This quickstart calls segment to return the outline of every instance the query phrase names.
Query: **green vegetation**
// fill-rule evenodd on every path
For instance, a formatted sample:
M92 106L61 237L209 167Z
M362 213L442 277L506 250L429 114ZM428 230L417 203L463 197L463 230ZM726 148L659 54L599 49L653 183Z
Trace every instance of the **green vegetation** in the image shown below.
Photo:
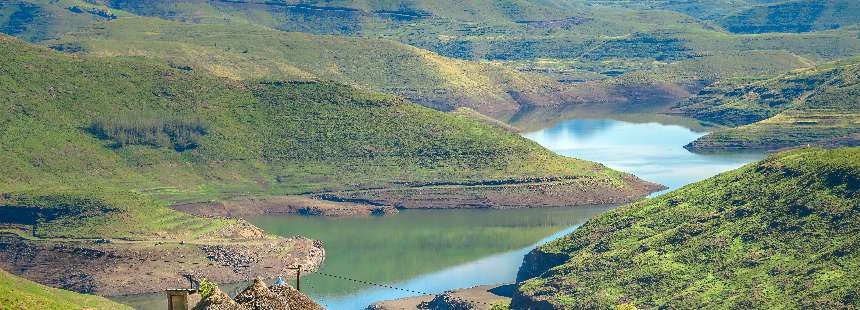
M860 133L860 85L857 80L860 75L860 58L852 58L808 69L798 70L775 78L737 85L732 83L720 84L706 88L700 95L680 104L675 108L675 112L710 122L736 127L712 133L692 143L689 147L700 150L721 149L774 149L812 144L819 145L835 145L857 143L856 134Z
M199 286L197 292L201 295L201 299L205 299L212 295L213 293L219 289L217 283L214 283L205 278L200 281Z
M505 310L509 309L510 305L510 302L508 301L502 301L500 302L499 302L492 304L490 310Z
M520 275L531 278L519 286L512 308L523 309L536 305L565 309L593 308L610 309L619 304L630 304L640 308L808 308L851 309L860 304L856 289L860 284L856 271L860 265L860 148L844 148L832 150L806 148L777 154L763 161L685 187L674 192L619 208L596 218L566 237L541 247L532 253Z
M228 1L102 1L94 3L70 0L56 1L30 0L7 5L6 14L0 9L0 24L9 29L26 26L26 30L4 31L66 51L108 56L141 56L162 59L188 70L200 70L235 79L322 79L403 96L417 103L446 112L464 106L499 119L522 108L593 102L631 104L644 102L669 104L686 98L703 83L773 75L860 53L860 29L851 25L852 4L841 0L826 1L817 23L831 23L828 27L812 27L813 32L793 33L733 34L718 25L745 10L757 10L770 7L757 0L737 0L730 6L720 1L536 1L515 0L493 1L316 1L297 3L278 1L255 3ZM14 15L11 8L25 6L57 12L29 18ZM88 10L110 12L116 19L97 16L59 29L54 25L92 15ZM35 36L27 34L35 30L46 34ZM60 9L78 6L86 10ZM311 34L286 33L281 31L297 31ZM767 4L776 7L790 3ZM833 22L846 27L832 27Z
M751 6L723 18L720 22L727 30L738 33L794 32L806 32L820 30L828 30L848 26L857 25L860 21L860 17L857 13L860 9L860 2L852 0L792 0Z
M736 35L721 29L716 23L740 10L758 8L759 1L734 1L731 6L721 1L535 1L515 0L493 1L476 0L466 1L438 0L414 2L408 1L315 1L298 5L270 2L266 5L229 2L155 1L132 5L125 1L107 1L108 6L139 14L202 24L218 24L226 21L255 24L286 31L393 39L450 57L474 60L490 60L522 71L535 72L568 82L576 82L610 78L635 72L654 72L656 81L673 80L680 72L683 83L697 80L767 74L772 69L779 69L777 73L796 68L806 67L815 62L853 55L860 51L857 29L846 27L815 29L824 31L800 34L780 33L749 35ZM853 11L838 0L830 0L826 10L836 12L843 8L849 16ZM714 64L728 65L728 69L713 71ZM759 65L765 57L772 59Z
M550 104L564 101L562 85L552 80L532 74L517 72L495 64L471 62L452 59L389 40L308 35L297 33L287 33L239 21L222 20L218 23L190 24L145 17L136 17L116 9L120 19L99 20L68 27L74 29L43 38L32 38L12 30L6 32L42 42L59 50L69 52L85 52L102 56L144 56L170 62L175 67L187 70L204 70L216 75L234 79L331 80L364 88L401 95L423 105L443 110L450 110L464 105L483 112L518 109L522 105ZM33 1L29 6L55 9L59 6L73 4ZM19 22L30 28L41 29L44 23L25 19ZM43 18L69 19L69 11ZM105 6L99 10L111 11Z
M198 118L180 118L164 119L154 118L138 115L126 115L118 118L97 120L93 122L89 129L97 137L114 141L114 147L121 147L129 145L147 145L155 147L171 146L178 152L193 149L199 146L201 136L206 134L206 124Z
M368 92L328 82L233 81L153 63L145 59L73 57L5 37L1 38L0 87L6 95L0 97L0 125L5 137L0 143L0 192L7 193L3 205L27 207L26 198L53 201L55 206L83 206L91 203L64 203L65 196L105 206L110 211L65 222L63 216L38 222L49 226L41 236L136 239L199 236L231 223L226 221L205 220L176 213L163 207L166 203L207 200L245 195L283 195L322 191L388 187L403 182L454 182L558 176L585 176L614 187L625 186L624 175L595 164L558 156L515 134L473 121L470 117L445 114L415 105L397 97ZM172 132L176 128L199 133L191 136L197 147L177 149L177 145L187 145ZM194 121L183 120L185 116L194 116Z
M3 309L14 310L42 309L47 310L88 309L108 309L112 310L131 309L130 307L112 302L104 298L96 296L80 294L48 287L27 280L13 275L0 269L0 305Z

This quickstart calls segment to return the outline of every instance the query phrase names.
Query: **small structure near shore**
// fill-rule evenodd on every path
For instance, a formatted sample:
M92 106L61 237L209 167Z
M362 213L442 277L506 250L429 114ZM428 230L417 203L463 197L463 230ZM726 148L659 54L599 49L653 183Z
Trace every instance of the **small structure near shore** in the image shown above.
M294 288L287 284L274 285L269 288L262 279L256 278L250 286L237 295L235 299L231 299L222 291L217 287L207 296L200 301L192 310L324 310L324 308L305 295Z

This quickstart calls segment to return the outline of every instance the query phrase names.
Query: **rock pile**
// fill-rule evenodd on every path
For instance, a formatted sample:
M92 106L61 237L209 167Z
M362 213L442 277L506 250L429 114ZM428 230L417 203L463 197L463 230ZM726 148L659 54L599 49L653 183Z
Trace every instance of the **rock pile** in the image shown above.
M238 304L249 310L290 310L291 308L286 300L283 296L273 293L259 277L253 281L252 285L247 288L238 295L235 299Z
M284 284L267 287L261 278L257 278L250 286L236 296L235 301L231 299L219 289L216 288L210 296L200 301L192 310L325 310L325 308L316 303L310 298L289 285Z

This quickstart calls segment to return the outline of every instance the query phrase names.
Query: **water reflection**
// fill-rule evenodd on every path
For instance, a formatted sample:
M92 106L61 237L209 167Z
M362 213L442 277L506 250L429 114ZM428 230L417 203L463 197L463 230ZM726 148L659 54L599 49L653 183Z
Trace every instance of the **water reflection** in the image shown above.
M641 178L668 186L671 190L709 177L725 171L735 169L747 163L765 158L763 153L695 154L682 147L705 134L679 125L667 125L655 122L636 123L607 119L578 119L561 122L553 127L523 134L527 138L533 140L547 148L562 155L600 162L611 168L635 174Z
M283 236L293 236L298 234L325 242L326 259L321 271L328 273L425 292L438 293L451 289L509 282L513 281L524 255L538 244L566 234L593 217L609 210L614 206L598 207L515 210L406 210L395 216L386 217L336 218L284 216L267 216L251 219L252 223L271 233ZM363 309L373 302L416 295L412 293L330 278L319 274L312 274L302 279L302 290L329 309ZM166 310L165 294L122 297L117 300L141 309ZM236 284L226 287L225 292L237 292L244 285Z
M593 217L607 211L612 207L568 209L494 210L405 211L396 216L380 218L263 217L253 219L253 223L271 233L286 236L301 235L324 241L326 245L327 257L322 271L329 273L426 292L436 293L451 289L512 281L525 253L538 244L566 234ZM704 134L704 127L682 126L690 121L674 118L659 117L660 121L649 121L649 117L629 116L626 121L603 118L562 121L549 128L530 132L522 135L560 154L602 163L612 168L632 173L644 179L666 185L674 189L763 158L764 154L693 154L682 147ZM330 309L362 309L373 302L410 296L411 293L329 278L313 273L303 280L303 290ZM163 293L145 296L129 297L120 300L141 309L166 309ZM244 285L240 284L227 288L235 292Z

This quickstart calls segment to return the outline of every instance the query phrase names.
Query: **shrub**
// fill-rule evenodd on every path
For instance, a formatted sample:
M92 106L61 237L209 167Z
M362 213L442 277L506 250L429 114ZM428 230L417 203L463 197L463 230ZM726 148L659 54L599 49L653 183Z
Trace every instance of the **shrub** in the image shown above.
M204 121L195 117L170 117L168 118L131 114L112 118L95 120L90 126L89 131L99 138L113 141L113 147L119 148L129 145L146 145L154 147L171 147L179 152L197 148L200 143L200 137L207 134L207 127Z
M209 279L203 278L200 282L198 290L198 292L201 296L202 299L205 299L209 297L217 288L217 284L208 280Z

